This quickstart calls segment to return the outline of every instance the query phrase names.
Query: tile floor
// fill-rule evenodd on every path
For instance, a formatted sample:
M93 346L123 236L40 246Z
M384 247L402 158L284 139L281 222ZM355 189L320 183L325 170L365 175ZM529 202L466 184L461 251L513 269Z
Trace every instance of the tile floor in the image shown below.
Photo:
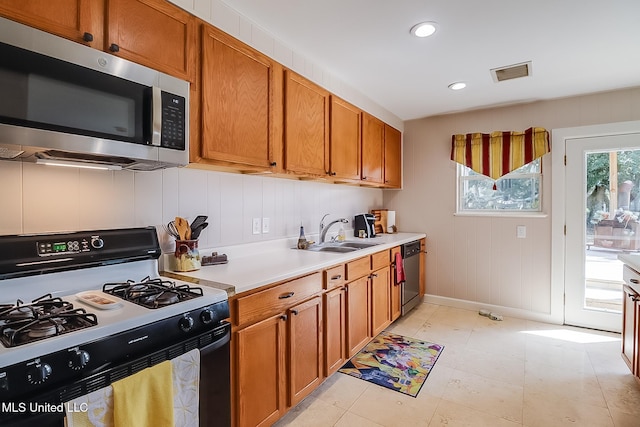
M421 426L512 426L541 427L566 426L623 427L640 426L640 384L636 383L620 355L620 335L505 317L504 322L493 321L472 311L424 303L387 329L393 332L442 344L446 347L417 397L413 398L340 373L335 373L299 405L279 420L276 426L416 427Z

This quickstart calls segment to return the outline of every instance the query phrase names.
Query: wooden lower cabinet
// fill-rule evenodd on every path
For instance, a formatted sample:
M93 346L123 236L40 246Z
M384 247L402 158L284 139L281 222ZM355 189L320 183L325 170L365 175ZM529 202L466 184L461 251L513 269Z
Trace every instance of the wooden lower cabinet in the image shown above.
M235 364L236 370L235 397L237 418L235 425L242 427L269 426L282 416L288 408L297 404L323 381L323 349L322 296L316 296L289 309L285 312L261 321L234 333L236 355Z
M345 286L346 290L346 313L347 323L346 327L347 335L347 342L348 358L354 355L371 339L370 326L370 315L369 306L370 308L369 280L368 276L366 276L349 283Z
M640 319L640 296L634 290L627 286L624 286L623 291L624 298L623 301L623 317L622 340L622 357L635 377L640 377L638 354L639 350L638 345L638 338L639 333L638 328L638 323Z
M289 407L297 404L319 385L323 378L323 331L322 296L317 296L288 310L289 340L287 351L289 362Z
M391 324L390 301L391 296L390 277L390 267L388 266L372 273L370 277L371 297L371 336L375 337L389 325Z
M337 371L346 361L346 292L344 287L339 287L324 294L324 344L325 362L324 371L326 377Z
M236 426L243 427L268 426L281 417L284 411L285 365L286 355L285 351L286 341L286 316L282 314L274 316L235 332L236 366L236 410L237 417Z

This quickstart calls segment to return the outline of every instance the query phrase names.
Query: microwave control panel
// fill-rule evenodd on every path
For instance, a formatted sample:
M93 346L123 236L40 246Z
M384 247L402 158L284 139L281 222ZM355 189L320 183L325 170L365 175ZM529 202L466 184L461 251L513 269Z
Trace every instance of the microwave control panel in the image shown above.
M161 95L162 101L162 116L161 145L162 147L180 150L184 150L186 146L185 144L186 108L186 102L185 98L177 95L162 91Z

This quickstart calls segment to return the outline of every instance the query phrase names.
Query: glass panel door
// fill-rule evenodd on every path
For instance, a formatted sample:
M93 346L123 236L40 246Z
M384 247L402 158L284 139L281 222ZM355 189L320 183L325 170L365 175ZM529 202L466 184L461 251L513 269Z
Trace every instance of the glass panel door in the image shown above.
M640 211L640 137L636 135L617 135L613 136L568 140L566 149L567 157L566 177L567 181L565 293L565 323L610 331L621 331L622 294L622 262L618 260L619 253L640 251L640 230L637 225Z

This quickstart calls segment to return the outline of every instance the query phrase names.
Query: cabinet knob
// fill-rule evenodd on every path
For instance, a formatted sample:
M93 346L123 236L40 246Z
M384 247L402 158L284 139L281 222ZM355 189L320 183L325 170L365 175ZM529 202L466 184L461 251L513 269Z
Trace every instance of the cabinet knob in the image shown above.
M364 176L363 175L362 180L367 180L367 178L368 177Z
M378 277L378 275L374 273L373 273L371 274L370 274L369 278L373 278Z
M342 278L342 276L340 275L335 275L337 276L333 276L332 275L331 280L338 280Z
M271 167L275 167L277 164L277 162L273 161L275 162L271 162L270 165Z
M286 315L281 315L279 318L284 321L286 321L288 318L288 316Z
M292 309L291 312L293 315L298 315L298 310L294 309Z
M89 32L85 32L83 35L83 40L86 42L92 42L94 40L94 36L90 33Z
M639 284L640 282L638 279L634 279L632 278L631 277L630 282L634 284Z
M119 45L112 43L109 48L110 51L115 53L119 51Z

